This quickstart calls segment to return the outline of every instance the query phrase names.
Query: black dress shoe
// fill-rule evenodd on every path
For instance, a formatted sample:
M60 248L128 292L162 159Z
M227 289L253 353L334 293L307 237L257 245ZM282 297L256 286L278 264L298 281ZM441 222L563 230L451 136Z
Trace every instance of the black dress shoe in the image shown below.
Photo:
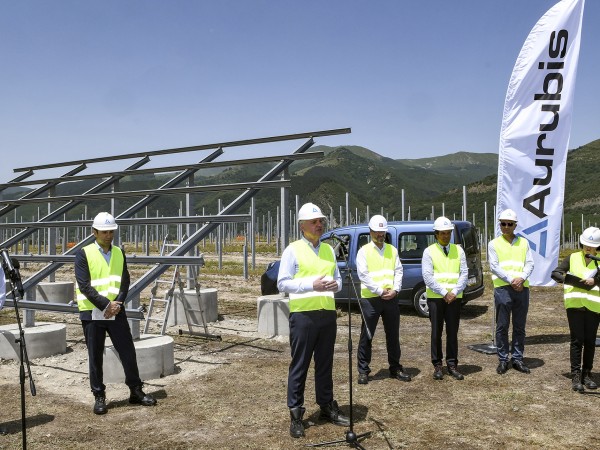
M398 369L400 370L394 371L390 371L390 378L394 378L404 382L410 382L412 378L411 377L408 373L404 372L402 368Z
M572 373L572 390L580 393L584 392L584 387L582 383L581 382L581 373L577 372L573 372L575 373Z
M93 408L93 412L98 415L106 414L107 410L105 398L104 396L99 396L95 397L95 403Z
M448 372L454 379L459 380L463 380L464 378L463 374L462 374L458 371L456 366L452 365L449 365L447 368Z
M359 373L358 378L358 384L362 384L364 385L368 384L368 374L364 373Z
M505 374L508 370L509 366L507 361L500 361L496 370L498 374Z
M304 432L304 426L302 420L305 410L305 408L301 407L297 407L293 408L290 408L290 415L291 419L290 428L290 433L291 437L296 438L304 437L305 433Z
M516 370L523 373L528 374L530 373L530 369L526 366L524 364L521 360L512 360L512 367Z
M338 406L337 401L334 400L327 405L321 406L320 419L328 421L336 425L345 426L349 426L350 422L348 417L344 416L341 412Z
M584 370L582 374L582 380L583 384L587 389L591 389L593 390L598 388L598 385L591 379L591 375L590 371L588 371Z
M434 367L434 371L433 376L434 380L442 380L443 378L443 374L442 367L441 365L437 365Z
M149 395L144 393L141 386L136 386L130 390L129 403L134 404L140 404L144 406L154 406L157 402L153 397Z

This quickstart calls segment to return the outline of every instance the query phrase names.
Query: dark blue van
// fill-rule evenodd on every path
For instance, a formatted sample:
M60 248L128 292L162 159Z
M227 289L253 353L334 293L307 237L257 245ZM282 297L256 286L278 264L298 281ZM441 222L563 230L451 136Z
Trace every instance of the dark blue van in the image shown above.
M388 229L385 241L397 247L403 270L403 277L401 290L397 297L400 305L413 305L419 316L429 317L425 287L421 271L421 260L424 249L435 242L433 227L433 221L405 221L403 222L388 222ZM337 228L324 233L320 240L330 244L335 250L338 265L343 281L343 287L335 296L337 303L347 302L349 297L355 301L357 297L348 280L348 271L351 275L358 294L360 296L360 282L357 275L356 266L356 255L360 247L370 241L368 223ZM484 291L483 274L479 241L477 231L470 221L453 221L455 228L452 234L452 242L462 247L465 252L469 271L468 284L463 296L463 304L471 300L482 296ZM334 233L343 243L332 237Z

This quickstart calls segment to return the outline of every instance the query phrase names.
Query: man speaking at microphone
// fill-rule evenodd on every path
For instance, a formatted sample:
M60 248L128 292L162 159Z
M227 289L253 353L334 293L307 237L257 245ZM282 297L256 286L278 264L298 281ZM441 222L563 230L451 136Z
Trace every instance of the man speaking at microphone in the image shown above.
M396 298L401 286L403 271L396 247L384 242L388 227L386 218L381 215L374 215L369 222L371 242L361 247L356 255L356 263L358 276L361 282L361 306L364 314L357 355L359 377L358 384L367 384L372 354L372 341L380 316L382 319L385 333L390 377L406 382L411 381L411 376L404 372L403 368L399 361L401 355L399 335L400 315L398 302Z
M114 233L118 226L113 216L106 212L101 212L94 218L92 230L96 240L77 252L75 263L75 274L77 285L77 301L88 353L90 386L95 399L94 414L103 414L107 413L105 389L103 381L103 356L107 332L123 366L126 384L130 390L129 403L150 406L156 404L156 400L142 391L143 384L140 378L133 340L123 305L129 291L130 279L124 252L117 246L112 245Z
M334 351L337 327L334 293L340 291L342 281L337 266L335 255L331 246L319 240L325 230L325 217L318 206L307 202L299 209L298 220L302 238L290 244L283 252L278 277L278 290L289 294L289 318L291 357L288 376L287 403L291 416L290 435L294 438L304 437L304 427L302 420L305 411L304 404L304 393L306 379L311 360L314 356L315 387L316 401L320 408L320 418L345 427L350 424L349 419L341 413L333 395L333 379L332 375Z

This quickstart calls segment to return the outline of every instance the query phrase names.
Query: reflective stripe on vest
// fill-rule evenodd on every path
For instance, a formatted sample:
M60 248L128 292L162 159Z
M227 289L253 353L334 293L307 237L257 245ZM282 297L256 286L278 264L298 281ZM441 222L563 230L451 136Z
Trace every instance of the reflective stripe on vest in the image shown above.
M303 240L299 240L289 244L292 246L298 265L298 272L294 275L294 279L312 280L313 281L321 276L326 276L333 277L335 272L336 264L333 249L327 243L321 243L319 249L318 257L308 243ZM334 292L320 292L312 291L301 294L289 293L289 303L290 313L297 312L319 310L323 309L328 310L335 310Z
M512 278L521 277L524 269L528 245L525 239L518 237L514 245L507 241L502 235L492 241L497 254L500 267ZM509 284L492 273L492 278L494 287L499 287L509 285ZM529 281L525 280L523 287L529 287Z
M460 274L460 258L458 248L455 244L449 244L449 252L447 257L437 242L428 247L432 261L434 271L433 275L435 280L449 292L456 287ZM436 293L427 286L426 292L427 298L442 298L441 294ZM462 291L456 296L462 299L463 292Z
M90 272L91 286L98 291L99 294L107 298L111 301L116 298L120 290L124 261L123 253L119 247L113 245L111 249L111 256L110 263L108 265L95 242L83 248L88 264ZM79 311L86 311L94 309L94 305L82 294L77 285L76 295Z
M365 254L368 272L373 282L383 289L393 289L394 284L394 273L397 251L394 252L395 248L391 245L384 243L384 248L383 255L381 255L376 245L372 242L363 246ZM372 292L361 282L361 298L369 298L378 296Z
M564 284L564 302L565 308L579 308L584 307L596 313L600 312L600 287L594 286L590 291L570 285ZM583 279L592 270L597 268L593 260L586 267L584 253L580 251L570 255L569 266L569 273Z

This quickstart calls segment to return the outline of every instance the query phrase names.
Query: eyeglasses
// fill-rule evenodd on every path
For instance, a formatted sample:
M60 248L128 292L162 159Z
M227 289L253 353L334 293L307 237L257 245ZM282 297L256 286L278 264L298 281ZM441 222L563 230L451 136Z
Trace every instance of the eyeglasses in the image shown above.
M506 227L511 227L515 225L517 224L513 222L512 223L504 222L500 222L500 225Z

